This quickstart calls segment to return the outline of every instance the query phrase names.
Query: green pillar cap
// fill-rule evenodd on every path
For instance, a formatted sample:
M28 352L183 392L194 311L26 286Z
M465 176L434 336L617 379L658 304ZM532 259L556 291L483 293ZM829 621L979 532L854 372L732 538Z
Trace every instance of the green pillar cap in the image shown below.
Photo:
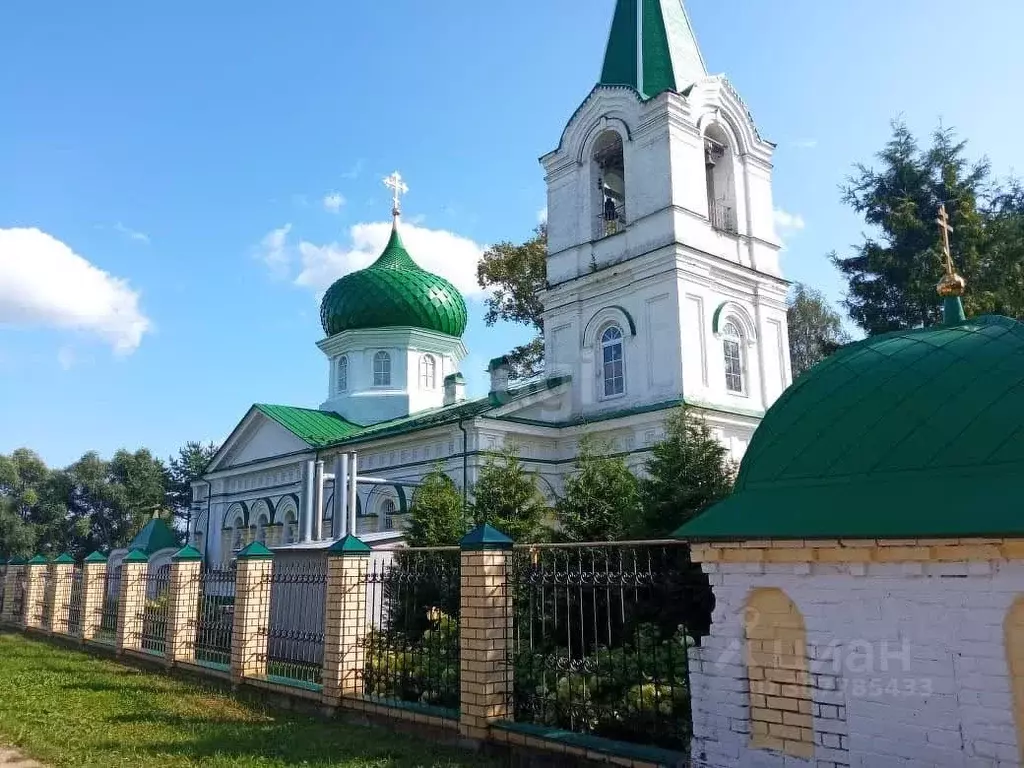
M49 563L46 557L41 554L40 553L27 562L28 565L45 565Z
M8 562L8 565L15 566L24 566L27 562L25 558L16 556L11 558Z
M124 563L144 563L148 562L148 555L144 552L138 549L134 549L121 561Z
M460 546L463 551L502 550L511 550L514 542L509 537L490 525L485 523L472 530L461 539Z
M203 555L196 549L190 545L187 545L176 553L171 560L178 562L185 561L200 561L203 559Z
M87 556L84 561L86 563L103 563L107 562L107 556L98 551L94 551L94 552Z
M365 543L354 535L348 534L328 548L327 552L329 557L360 556L364 556L370 554L371 548Z
M74 564L75 560L67 553L63 553L54 560L54 564Z
M274 557L273 552L261 543L257 541L253 541L239 552L237 556L237 560L247 560L270 559Z

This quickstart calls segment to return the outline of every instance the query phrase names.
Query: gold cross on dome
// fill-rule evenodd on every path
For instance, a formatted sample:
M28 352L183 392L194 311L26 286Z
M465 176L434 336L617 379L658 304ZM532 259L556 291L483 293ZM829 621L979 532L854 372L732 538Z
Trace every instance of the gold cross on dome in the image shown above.
M946 208L945 203L940 206L939 213L939 217L936 221L942 231L944 254L946 261L946 266L947 274L953 274L955 270L953 264L950 245L950 235L954 230L949 223L949 217Z
M410 190L397 170L392 175L384 179L384 184L393 191L393 215L398 216L401 212L401 196Z

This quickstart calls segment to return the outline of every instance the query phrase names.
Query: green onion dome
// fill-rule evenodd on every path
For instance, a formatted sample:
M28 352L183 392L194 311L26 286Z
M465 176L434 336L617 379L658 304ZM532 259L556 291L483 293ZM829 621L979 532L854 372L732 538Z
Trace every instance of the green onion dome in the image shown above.
M405 249L398 231L397 218L390 239L380 257L369 267L342 277L329 288L321 304L321 321L325 333L330 336L350 330L395 327L413 327L461 338L467 323L467 310L465 302L458 290L447 280L420 268Z

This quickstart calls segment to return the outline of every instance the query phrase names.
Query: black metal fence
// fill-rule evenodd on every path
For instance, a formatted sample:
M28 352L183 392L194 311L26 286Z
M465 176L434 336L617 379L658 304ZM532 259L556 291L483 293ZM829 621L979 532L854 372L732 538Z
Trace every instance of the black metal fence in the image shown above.
M0 618L4 615L5 600L9 599L6 579L8 566L4 565L0 565Z
M68 581L64 586L68 595L67 613L66 620L67 633L72 636L80 636L82 627L82 595L83 573L82 568L77 566L62 576Z
M48 567L42 571L40 582L41 587L36 593L36 600L35 605L31 606L32 616L32 620L35 626L49 629L52 609L53 575Z
M24 604L27 578L23 568L15 578L12 588L12 594L8 597L4 598L11 600L10 611L16 621L21 622L24 616Z
M406 549L380 556L372 562L367 574L367 633L365 643L365 694L378 698L422 704L457 711L459 707L459 641L460 553L457 547L437 549Z
M318 685L322 683L327 568L325 559L289 562L275 561L269 581L270 597L270 618L266 662L268 675L296 683Z
M712 599L706 577L689 560L687 547L671 543L627 543L620 545L547 545L515 549L509 576L514 615L512 704L516 721L556 727L595 736L685 750L690 740L691 724L687 649L708 632Z
M142 626L141 648L146 651L161 654L166 653L166 637L170 596L170 566L166 566L147 573Z
M236 570L209 570L198 574L199 607L196 625L195 658L197 662L225 666L230 665L234 614Z
M100 621L97 631L93 639L98 643L114 644L116 640L118 611L120 599L122 566L115 567L108 567L105 573Z

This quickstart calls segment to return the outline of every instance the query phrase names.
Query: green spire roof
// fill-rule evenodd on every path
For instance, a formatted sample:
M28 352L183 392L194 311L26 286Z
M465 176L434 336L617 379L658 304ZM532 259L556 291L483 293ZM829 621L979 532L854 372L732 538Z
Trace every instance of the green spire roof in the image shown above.
M342 277L329 288L321 304L321 320L325 332L329 337L348 330L396 327L414 327L461 338L467 323L467 309L463 297L450 282L419 267L408 253L399 234L396 217L390 240L379 258L369 267Z
M849 345L799 378L767 413L744 456L734 493L681 528L676 535L694 539L927 538L1024 535L1024 517L1019 511L1020 479L1024 474L1024 434L1019 417L1024 410L1024 325L1006 317L986 316L960 323L884 334Z
M169 527L166 522L158 518L152 518L129 544L128 549L133 550L139 550L151 555L160 550L172 548L176 549L180 546L177 537Z
M689 20L681 0L617 0L602 72L599 84L632 86L644 99L651 98L665 91L683 91L708 74Z

